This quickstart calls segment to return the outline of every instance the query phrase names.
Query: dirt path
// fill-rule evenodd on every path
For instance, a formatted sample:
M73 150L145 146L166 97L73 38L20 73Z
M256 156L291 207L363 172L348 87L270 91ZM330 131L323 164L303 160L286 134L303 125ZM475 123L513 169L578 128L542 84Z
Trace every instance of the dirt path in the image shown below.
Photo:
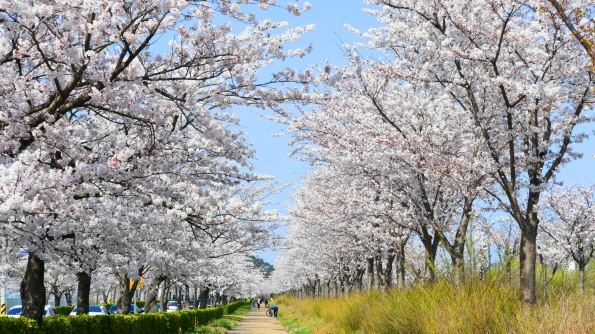
M283 328L277 319L278 318L268 317L265 313L267 309L261 306L261 308L253 309L248 312L237 326L226 333L231 334L257 334L280 333L288 333Z

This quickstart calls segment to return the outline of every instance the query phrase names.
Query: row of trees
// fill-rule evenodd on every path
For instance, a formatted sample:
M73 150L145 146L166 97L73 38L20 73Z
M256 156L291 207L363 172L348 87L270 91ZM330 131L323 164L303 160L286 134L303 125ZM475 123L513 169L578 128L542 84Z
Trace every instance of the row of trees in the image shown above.
M109 0L105 1L0 1L0 228L3 277L10 277L19 255L26 249L28 256L20 288L24 315L41 321L46 298L46 273L72 272L77 276L78 313L87 313L91 280L102 280L108 268L119 283L118 311L126 314L137 283L129 287L129 278L137 282L142 275L148 280L148 309L153 305L158 285L167 281L202 286L204 295L209 289L236 286L243 294L242 273L248 272L246 255L269 244L278 214L264 209L267 196L280 190L274 180L251 172L254 152L237 129L238 120L226 110L232 106L245 105L263 108L296 98L295 92L278 89L282 79L258 80L257 71L275 60L303 54L309 49L284 50L283 43L294 40L314 27L288 29L286 22L259 21L250 9L255 5L243 0L207 1L168 0L164 1ZM246 27L234 34L231 23L218 24L223 16ZM291 3L284 5L292 14L300 14L302 9ZM257 1L262 10L275 5L275 0Z
M523 305L536 304L536 261L561 264L570 255L582 270L592 255L593 187L556 188L556 175L565 164L582 156L572 148L587 137L580 125L592 120L595 82L593 67L593 4L586 1L432 1L382 0L366 2L380 6L369 10L382 26L363 32L351 29L369 42L357 46L374 50L372 56L363 58L356 47L345 46L348 66L325 66L313 83L323 84L317 107L297 113L283 113L297 144L296 155L316 168L307 176L289 208L291 218L286 250L276 266L276 281L284 283L279 289L314 287L321 278L326 285L342 282L344 292L355 285L390 287L395 272L397 284L402 287L411 276L427 280L435 279L438 266L435 259L442 249L449 257L453 282L464 282L466 251L470 239L484 239L484 250L500 243L507 262L517 248L512 240L503 244L500 240L518 235L518 255L520 259L520 292ZM497 212L500 223L477 225L484 213ZM505 222L515 222L512 229Z

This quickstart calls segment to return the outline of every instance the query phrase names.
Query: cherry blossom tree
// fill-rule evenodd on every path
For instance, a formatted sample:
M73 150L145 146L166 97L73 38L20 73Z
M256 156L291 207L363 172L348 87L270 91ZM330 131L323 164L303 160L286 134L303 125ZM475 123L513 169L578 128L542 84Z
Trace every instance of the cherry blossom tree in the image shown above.
M41 321L45 295L43 285L44 261L78 249L77 257L97 258L105 248L81 247L97 240L98 231L117 217L134 227L146 224L141 215L156 210L165 217L169 214L186 220L182 191L209 194L209 187L220 188L245 180L258 180L258 176L239 172L254 154L243 142L243 136L227 129L236 119L220 111L237 104L263 106L296 96L266 86L280 80L257 82L256 71L274 60L304 54L308 49L284 51L282 45L314 27L289 29L278 34L270 30L288 27L286 22L257 21L254 14L243 11L244 1L200 2L177 1L153 2L114 1L101 2L69 1L46 3L5 1L0 3L0 66L2 70L0 122L2 173L2 221L20 246L29 250L29 263L22 286L24 315ZM215 12L248 23L245 30L238 34L231 34L231 24L214 24ZM159 53L150 47L160 39L171 40L169 53ZM295 4L287 4L289 11L297 15L301 11ZM189 184L180 189L184 177L190 177ZM80 269L88 275L94 265ZM262 9L275 2L261 2Z
M427 251L427 263L426 278L434 279L434 263L440 242L450 254L454 266L457 270L456 281L464 281L464 252L466 232L474 202L489 180L483 167L475 162L481 158L480 144L477 140L469 119L449 108L448 101L432 98L423 92L416 91L416 87L392 79L393 74L392 64L361 59L355 50L349 53L350 68L334 68L334 73L324 81L331 89L325 95L321 107L288 120L296 140L305 145L299 151L307 161L321 160L336 167L353 178L360 177L365 178L376 188L377 200L391 208L385 211L386 218L399 227L415 231ZM444 110L440 114L434 110Z
M567 161L581 156L572 151L572 143L579 142L584 138L583 134L574 132L577 125L590 120L593 85L590 61L582 46L552 11L538 10L543 1L523 1L425 2L390 0L370 2L383 6L380 10L372 11L385 26L361 34L371 41L368 46L392 53L394 59L392 77L415 85L434 100L442 99L458 113L464 114L472 121L474 131L482 141L482 164L495 183L490 193L499 201L500 207L513 217L521 230L520 267L520 284L521 300L524 305L535 305L535 269L539 219L536 211L544 188Z
M585 291L585 268L595 255L595 186L574 185L567 187L555 188L545 194L540 212L540 217L543 222L540 226L540 231L548 237L551 241L550 247L543 247L547 258L563 258L559 262L568 257L575 261L579 270L581 291ZM562 252L563 256L555 255Z

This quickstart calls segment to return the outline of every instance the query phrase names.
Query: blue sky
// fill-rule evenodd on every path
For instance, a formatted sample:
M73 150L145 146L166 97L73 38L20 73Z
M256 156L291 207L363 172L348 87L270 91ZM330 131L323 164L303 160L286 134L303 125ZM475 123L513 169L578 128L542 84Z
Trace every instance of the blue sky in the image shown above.
M305 47L312 43L313 51L303 58L291 58L273 65L268 70L272 72L287 67L298 70L303 70L314 64L322 64L327 60L334 64L345 64L341 44L353 44L359 37L343 27L345 23L361 30L377 25L375 18L361 10L367 5L361 0L340 1L318 0L310 0L312 8L298 17L289 14L285 9L272 7L265 11L257 11L258 18L268 17L275 21L288 21L291 27L303 26L312 23L316 25L316 30L303 35L301 39L289 45L287 49L294 47ZM287 157L292 149L289 145L290 138L273 136L284 132L286 128L282 125L253 114L254 113L272 115L266 111L243 108L231 109L242 121L244 132L249 134L248 141L253 143L258 160L254 161L255 171L260 174L272 175L284 183L299 184L299 175L304 175L307 171L307 165ZM286 215L285 204L290 202L289 196L293 191L293 187L289 187L279 195L272 196L270 200L279 203L271 207ZM259 255L268 263L274 263L277 252L266 250ZM296 1L301 7L305 1ZM280 6L287 1L278 1ZM265 78L266 70L260 74ZM284 230L280 230L279 234L284 234Z

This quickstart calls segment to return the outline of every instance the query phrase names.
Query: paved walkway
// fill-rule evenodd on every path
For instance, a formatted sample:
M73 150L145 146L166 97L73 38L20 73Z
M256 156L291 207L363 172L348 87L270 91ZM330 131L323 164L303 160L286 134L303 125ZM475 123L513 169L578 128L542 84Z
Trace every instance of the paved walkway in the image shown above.
M226 333L230 334L262 334L287 333L276 318L266 316L266 309L262 305L261 308L252 309L248 311L242 320L238 325Z

